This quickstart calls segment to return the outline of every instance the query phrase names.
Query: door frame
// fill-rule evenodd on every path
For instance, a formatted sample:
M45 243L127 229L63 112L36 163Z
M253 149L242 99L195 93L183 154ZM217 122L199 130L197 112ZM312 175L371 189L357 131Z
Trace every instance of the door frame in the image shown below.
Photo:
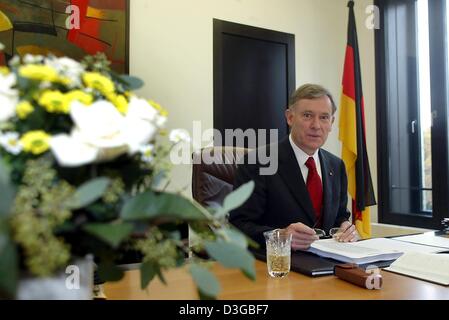
M287 54L286 60L287 68L286 72L287 76L287 84L286 101L289 101L289 98L296 88L295 85L295 36L292 34L261 28L226 21L217 19L213 19L213 124L216 129L224 128L223 117L223 80L222 76L223 74L222 35L224 34L277 43L285 45ZM287 132L289 131L287 127Z

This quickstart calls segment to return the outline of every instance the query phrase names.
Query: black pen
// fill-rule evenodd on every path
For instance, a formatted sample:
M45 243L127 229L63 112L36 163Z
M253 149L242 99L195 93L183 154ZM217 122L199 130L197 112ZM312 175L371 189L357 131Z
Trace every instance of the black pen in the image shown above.
M344 231L340 233L340 235L343 234L350 229L353 225L352 222ZM336 239L339 240L340 236Z
M346 229L342 232L344 233L350 229L353 225L352 222L347 229L346 227Z

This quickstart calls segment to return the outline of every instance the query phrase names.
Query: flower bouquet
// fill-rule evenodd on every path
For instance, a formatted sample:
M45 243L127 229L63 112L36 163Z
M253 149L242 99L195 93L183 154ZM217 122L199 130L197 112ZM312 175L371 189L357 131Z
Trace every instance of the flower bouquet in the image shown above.
M163 281L163 271L184 265L187 261L201 297L215 297L219 291L219 283L202 263L197 252L207 252L209 256L226 266L240 268L247 276L254 278L254 260L247 250L247 238L227 224L225 217L228 212L245 201L252 191L253 185L249 183L228 196L222 207L209 211L179 194L165 191L170 167L167 157L171 149L184 136L175 130L168 134L164 128L168 112L155 102L138 97L134 91L143 85L142 81L134 77L116 74L109 67L109 63L102 54L86 57L81 63L65 57L59 58L27 55L22 58L14 57L7 67L0 68L0 296L14 297L22 273L37 277L48 277L61 270L78 257L93 253L99 277L104 281L118 280L124 275L119 263L127 252L138 252L142 258L141 269L141 284L144 289L156 275ZM199 236L200 242L192 248L180 237L179 226L187 224Z

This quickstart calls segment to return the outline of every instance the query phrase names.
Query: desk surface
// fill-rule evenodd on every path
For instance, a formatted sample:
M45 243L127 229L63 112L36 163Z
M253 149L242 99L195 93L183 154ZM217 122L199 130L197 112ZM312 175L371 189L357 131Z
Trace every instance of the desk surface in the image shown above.
M220 282L222 289L219 299L247 299L262 300L267 299L274 300L278 299L285 300L336 299L395 299L400 300L449 299L449 288L447 287L403 276L382 270L383 282L382 290L369 290L358 287L332 276L313 278L300 274L291 271L286 278L275 279L268 276L265 262L256 261L256 282L247 279L238 269L227 269L215 263L212 270ZM125 277L119 282L105 284L105 293L109 299L129 299L133 300L144 299L166 300L193 299L198 299L195 285L188 272L185 268L168 271L164 274L168 285L163 284L157 279L153 280L145 291L140 289L140 275L139 270L126 271Z

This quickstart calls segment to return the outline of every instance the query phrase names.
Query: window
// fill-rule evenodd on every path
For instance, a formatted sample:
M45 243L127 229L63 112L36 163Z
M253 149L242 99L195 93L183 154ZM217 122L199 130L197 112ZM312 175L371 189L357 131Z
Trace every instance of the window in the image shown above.
M449 168L448 91L449 57L447 53L449 29L447 21L449 0L379 0L374 3L380 8L380 28L375 33L376 49L377 129L378 141L379 205L379 222L427 228L440 228L441 218L449 216L448 200L449 196Z

